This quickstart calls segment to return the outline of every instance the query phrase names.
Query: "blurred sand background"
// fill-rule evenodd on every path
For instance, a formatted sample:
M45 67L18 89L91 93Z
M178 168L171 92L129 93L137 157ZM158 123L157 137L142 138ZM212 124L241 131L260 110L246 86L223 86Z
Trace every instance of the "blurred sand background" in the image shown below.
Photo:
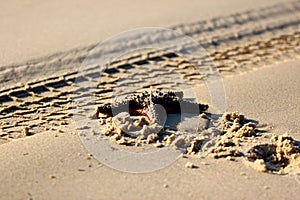
M136 0L120 1L116 0L108 1L103 1L91 0L87 1L79 0L72 1L66 0L61 1L57 0L51 2L27 0L23 1L13 0L8 2L1 0L0 27L0 43L1 47L0 54L0 66L4 66L22 62L48 55L99 42L123 31L139 27L168 27L182 23L193 22L218 16L231 14L236 11L240 11L272 5L279 2L285 2L278 0L266 1L252 0L240 1L234 0L224 1L212 0L210 1L200 0L182 1L184 0L166 1L140 1Z

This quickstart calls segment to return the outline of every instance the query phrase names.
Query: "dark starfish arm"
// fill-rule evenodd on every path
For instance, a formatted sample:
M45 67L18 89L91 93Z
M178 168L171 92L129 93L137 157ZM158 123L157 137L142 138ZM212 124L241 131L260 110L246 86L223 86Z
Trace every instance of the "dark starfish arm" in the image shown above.
M208 105L204 104L201 104L184 101L182 101L178 102L171 103L168 105L162 105L165 109L168 114L181 113L181 112L186 113L191 113L189 114L196 113L200 113L204 112L208 109Z
M159 91L155 91L150 93L145 92L140 95L133 95L121 102L117 102L113 105L111 104L98 107L97 112L97 117L100 113L108 116L112 116L118 113L127 111L132 115L142 115L146 116L150 120L154 121L155 109L155 105L161 105L165 110L167 114L184 112L187 113L200 113L205 111L208 109L208 105L195 103L190 102L182 100L183 96L183 92L174 92L170 91L165 93Z
M128 110L131 115L141 115L143 108L142 106L134 105L136 104L131 105L130 103L121 103L123 104L113 105L114 106L110 105L99 106L97 109L97 117L100 113L111 117L115 114L117 114L123 112L128 112Z
M113 114L112 113L112 109L110 105L103 105L105 106L101 106L97 107L96 113L97 117L98 117L100 113L106 115L106 116L110 116L110 118Z

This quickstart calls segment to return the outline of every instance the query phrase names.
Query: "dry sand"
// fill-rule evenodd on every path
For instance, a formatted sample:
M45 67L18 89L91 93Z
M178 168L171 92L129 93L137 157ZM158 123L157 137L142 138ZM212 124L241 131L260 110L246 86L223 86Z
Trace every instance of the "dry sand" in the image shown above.
M180 158L171 165L155 172L142 174L133 174L121 172L110 168L99 162L88 152L77 135L72 120L64 118L69 108L69 94L61 91L72 90L67 86L42 93L42 97L54 96L52 102L40 102L32 97L31 104L22 110L22 102L12 98L1 107L1 137L3 142L0 146L0 187L1 199L159 199L163 198L170 199L198 198L205 199L293 199L299 198L300 175L291 174L282 176L259 172L245 165L242 159L237 158L234 162L226 159L198 158L190 156ZM5 98L5 87L11 90L31 91L23 85L16 87L14 77L20 77L20 82L25 82L33 78L22 68L18 68L12 77L5 66L57 52L80 46L87 46L120 31L137 26L164 26L195 21L229 13L246 10L247 7L256 8L274 4L274 2L248 2L231 1L227 3L218 3L211 1L204 5L199 1L187 4L181 1L170 9L166 18L164 13L169 7L168 1L158 7L155 2L146 7L157 11L151 14L139 9L135 14L124 12L111 18L110 8L115 8L115 4L107 5L103 12L95 6L91 9L84 3L73 4L67 1L61 4L51 3L38 3L30 1L16 6L12 3L6 3L0 27L1 33L7 31L0 40L3 47L1 57L1 77L1 97ZM224 83L226 95L226 111L238 111L268 127L270 133L281 134L287 132L296 140L300 140L299 118L300 114L300 87L299 37L293 36L288 45L275 37L300 30L294 26L286 32L275 29L261 36L263 38L271 38L268 34L272 32L273 41L279 41L284 50L279 50L279 47L265 47L273 57L268 60L268 56L260 55L260 61L253 62L253 53L240 55L250 57L244 62L246 70L238 66L233 69L224 67ZM209 47L209 52L224 51L230 46L248 44L252 41L228 40L228 47ZM202 92L196 95L202 102L210 103L210 97L204 85L197 85L197 90ZM29 65L28 69L47 66L49 59L45 57L37 61L39 65ZM18 138L13 134L26 133L27 125L31 127L28 132L35 135ZM44 113L35 113L36 118L25 112L37 109L37 104ZM54 73L35 73L35 79L47 77ZM4 110L21 112L21 117L17 118ZM145 5L140 2L130 4L132 10ZM255 43L260 36L254 34L248 37ZM52 9L53 18L48 18L48 4ZM13 6L18 12L17 16L9 12ZM274 59L279 51L285 59ZM212 53L212 57L218 60L222 55ZM37 20L34 26L27 29L33 19ZM66 8L74 11L65 16ZM73 51L62 55L76 56ZM101 6L104 4L94 2L93 5ZM118 19L124 20L124 24L120 25ZM71 68L67 67L61 71L67 72ZM45 85L54 80L47 79ZM46 17L50 26L45 25ZM105 22L99 19L107 19L110 23ZM12 97L15 93L11 92L8 96ZM59 105L65 108L59 111ZM192 84L194 79L188 79ZM8 28L4 24L11 24ZM153 69L152 73L159 73ZM83 20L80 24L77 19ZM6 76L9 80L3 81ZM170 78L175 77L170 73ZM82 49L78 52L86 52ZM29 13L28 18L24 18ZM43 34L38 34L40 30Z
M69 132L59 133L57 138L49 132L37 134L35 136L17 140L1 145L0 155L3 160L0 164L1 174L1 189L2 197L6 196L12 199L27 198L31 196L35 199L58 199L69 198L80 199L84 198L97 199L121 199L159 198L163 196L168 199L201 198L211 199L216 198L226 199L230 198L239 199L266 199L296 199L299 195L299 176L279 176L258 172L246 166L241 162L231 162L224 159L218 160L208 158L203 160L196 158L181 158L170 166L156 172L145 174L131 174L119 172L99 163L95 159L87 160L88 153L77 136L70 133L74 131L70 128ZM225 83L228 100L228 110L241 110L250 117L258 120L274 124L274 132L281 133L289 129L292 136L299 140L299 128L296 123L299 113L298 104L294 101L287 103L289 99L299 98L297 79L299 75L299 62L291 62L264 68L255 71L225 79ZM289 89L281 99L269 98L275 93L270 88L275 85L274 80L265 78L274 75L275 70L280 76L276 76L277 83ZM191 161L200 168L191 170L184 167L187 161ZM287 110L284 117L280 117L275 114L270 116L267 112L274 113L278 110ZM260 86L249 92L243 89L259 82ZM257 106L253 106L252 94L258 102ZM241 81L238 86L234 83ZM234 90L230 85L235 84ZM166 189L163 184L169 185ZM261 111L264 107L266 113ZM52 175L56 178L48 178ZM270 81L274 81L272 86ZM285 102L280 102L284 98ZM295 108L290 112L290 108Z

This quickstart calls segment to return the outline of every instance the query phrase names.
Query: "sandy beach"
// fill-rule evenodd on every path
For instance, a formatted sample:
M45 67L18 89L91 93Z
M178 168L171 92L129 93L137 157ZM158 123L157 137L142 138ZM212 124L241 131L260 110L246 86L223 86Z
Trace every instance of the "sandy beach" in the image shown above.
M299 51L300 33L300 1L251 1L243 2L232 0L227 2L181 1L170 1L146 3L141 1L115 2L72 2L67 0L62 2L41 2L29 1L18 3L12 1L4 3L0 21L0 43L2 47L0 51L0 185L1 199L193 199L297 199L299 195L300 177L300 129L299 125L300 109ZM100 123L99 115L87 116L88 111L109 103L115 94L126 95L136 92L140 93L151 89L178 90L187 84L196 93L197 101L209 105L208 110L198 117L213 123L219 123L205 142L212 145L209 151L205 150L206 143L201 144L200 149L187 147L185 152L170 164L152 172L140 173L130 173L110 167L107 163L100 161L98 155L93 153L85 141L85 130L91 134L89 123L79 126L76 115L86 116L92 122ZM194 57L200 64L200 73L182 57L156 50L135 52L120 58L99 75L94 65L85 69L82 64L98 43L119 33L136 27L157 27L170 28L188 36L202 45L207 53L204 57ZM118 133L111 129L105 137L120 149L138 152L148 148L163 149L169 145L163 140L155 140L144 145L143 140L131 139L128 135L117 138ZM227 113L238 111L250 121L243 122L242 118L227 121L222 118L215 120L212 116L216 113L212 93L209 89L214 83L217 72L225 97L223 102ZM96 93L87 97L80 91L81 79ZM191 135L187 144L194 145L197 138L209 132L205 127L202 132L186 134ZM134 39L137 45L161 36L153 34ZM117 52L120 44L111 43L100 47ZM83 98L86 107L81 110L76 103L76 95ZM126 146L122 145L121 139L133 142ZM185 44L178 43L175 49L186 48ZM97 129L90 138L98 137ZM213 69L204 67L213 62ZM260 156L259 147L266 148ZM130 158L122 157L124 162L130 162ZM211 85L204 82L213 79ZM176 146L172 140L169 146ZM167 159L158 160L163 164ZM163 135L167 141L170 136ZM88 101L91 96L93 101Z

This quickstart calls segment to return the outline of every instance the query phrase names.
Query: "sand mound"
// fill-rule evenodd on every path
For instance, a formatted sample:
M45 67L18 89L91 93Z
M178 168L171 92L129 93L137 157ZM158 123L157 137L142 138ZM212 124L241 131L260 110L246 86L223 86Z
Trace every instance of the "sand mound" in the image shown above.
M139 146L146 144L153 144L153 146L159 148L165 146L169 146L180 150L185 154L199 157L224 158L231 160L238 157L242 157L246 158L246 165L250 166L259 171L275 173L282 173L286 169L284 173L288 173L296 169L300 169L299 155L300 151L294 139L287 135L273 135L265 144L260 143L267 138L257 128L257 123L250 120L238 112L226 113L218 119L214 119L203 113L198 116L199 124L210 124L201 128L195 133L182 132L177 130L169 130L156 123L149 124L149 121L143 116L131 116L126 112L122 112L115 116L106 118L101 120L102 128L102 133L105 137L109 137L111 141L120 145Z

